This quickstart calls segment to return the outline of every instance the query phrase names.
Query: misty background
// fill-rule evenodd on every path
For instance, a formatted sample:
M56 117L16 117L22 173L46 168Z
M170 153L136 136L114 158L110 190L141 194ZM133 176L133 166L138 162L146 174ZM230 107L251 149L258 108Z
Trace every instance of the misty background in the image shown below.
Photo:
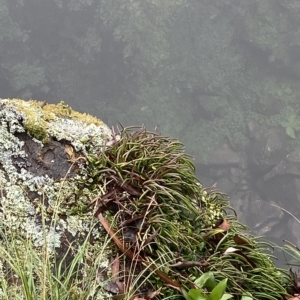
M265 235L271 240L281 244L284 238L295 243L300 241L300 224L283 209L300 218L300 2L296 0L0 0L0 97L44 100L53 103L64 101L76 110L90 113L97 116L110 126L116 126L118 121L125 126L145 124L146 128L180 139L186 146L186 151L193 156L200 180L206 187L217 183L217 188L229 195L230 203L236 210L241 221L249 225L255 235Z

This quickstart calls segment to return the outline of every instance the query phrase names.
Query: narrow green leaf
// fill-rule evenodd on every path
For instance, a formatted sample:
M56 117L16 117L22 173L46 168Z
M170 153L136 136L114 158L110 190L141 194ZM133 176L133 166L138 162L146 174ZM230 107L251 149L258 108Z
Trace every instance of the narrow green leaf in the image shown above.
M216 284L213 272L207 272L202 275L197 279L194 282L199 288L206 287L210 293L216 285Z
M207 295L203 293L201 289L191 289L188 294L188 296L189 296L191 300L210 300L211 298Z
M249 296L242 296L241 300L253 300L253 298Z
M222 297L221 300L225 300L233 298L233 295L225 293L225 295L224 293Z
M186 300L193 300L188 294L188 292L182 288L181 291L183 295Z
M227 278L224 279L218 283L212 291L211 294L211 299L214 300L220 300L222 297L226 289L227 285Z

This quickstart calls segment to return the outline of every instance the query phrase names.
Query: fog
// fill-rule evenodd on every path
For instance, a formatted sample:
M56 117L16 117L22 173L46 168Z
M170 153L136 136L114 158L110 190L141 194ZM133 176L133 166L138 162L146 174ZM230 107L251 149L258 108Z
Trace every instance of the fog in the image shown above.
M247 224L255 235L263 235L281 245L284 239L295 243L300 240L300 225L296 219L300 217L300 36L300 2L291 0L100 0L0 0L0 97L44 100L53 103L64 101L77 110L90 113L97 116L110 126L116 126L119 122L124 126L144 124L147 128L178 139L186 145L186 151L193 156L199 179L206 186L216 185L219 190L227 194L241 221Z

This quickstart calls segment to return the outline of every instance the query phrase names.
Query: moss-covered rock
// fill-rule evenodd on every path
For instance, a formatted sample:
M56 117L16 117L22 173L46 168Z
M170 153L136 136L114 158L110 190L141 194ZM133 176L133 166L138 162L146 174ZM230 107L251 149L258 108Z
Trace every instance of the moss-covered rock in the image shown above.
M181 291L188 288L193 280L208 271L214 272L217 282L228 276L228 291L238 295L247 293L255 299L279 299L287 293L286 288L289 280L286 272L277 269L253 237L243 235L244 226L238 223L223 194L212 188L205 190L195 176L195 167L179 141L144 130L122 129L116 133L95 117L75 112L67 105L63 103L52 105L36 101L0 100L0 217L0 262L2 282L9 282L8 272L16 273L16 269L10 270L7 266L10 257L3 259L3 248L9 240L27 241L36 252L38 257L49 255L51 268L60 274L63 269L73 269L74 284L67 275L59 280L69 280L66 289L73 291L69 299L107 299L109 292L129 300L137 296L148 298L155 293L157 300L169 297L180 297ZM97 288L83 295L87 288L83 279L77 287L77 277L84 278L90 270L80 269L75 272L74 265L85 264L94 271L92 280ZM74 262L77 253L85 244L89 244L88 251ZM16 252L26 259L24 243L19 243L20 247ZM265 273L272 278L269 285L265 285ZM40 272L33 270L37 277Z
M88 212L86 208L95 195L87 189L81 189L78 182L78 178L84 178L80 174L84 169L87 153L101 152L105 143L111 139L111 130L100 120L87 114L83 114L73 111L67 104L61 103L56 105L35 101L25 101L17 99L10 100L0 100L0 158L1 232L9 233L9 236L31 241L33 247L38 251L47 248L47 253L57 261L61 261L72 244L75 250L85 239L91 229L92 211ZM100 248L104 240L100 233L102 229L98 226L92 237ZM70 261L71 257L66 261Z

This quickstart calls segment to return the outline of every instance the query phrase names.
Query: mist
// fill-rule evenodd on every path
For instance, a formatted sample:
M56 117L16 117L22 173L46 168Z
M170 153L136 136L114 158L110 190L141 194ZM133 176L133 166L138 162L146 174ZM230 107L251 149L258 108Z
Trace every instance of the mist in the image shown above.
M230 204L236 211L240 220L249 226L253 234L262 235L280 245L286 240L296 243L300 241L300 225L296 218L300 217L300 2L288 0L133 0L14 0L1 0L0 8L0 98L36 99L54 103L64 101L77 110L95 115L111 126L141 126L178 139L185 144L187 153L193 155L197 174L204 186L213 186L227 194Z

